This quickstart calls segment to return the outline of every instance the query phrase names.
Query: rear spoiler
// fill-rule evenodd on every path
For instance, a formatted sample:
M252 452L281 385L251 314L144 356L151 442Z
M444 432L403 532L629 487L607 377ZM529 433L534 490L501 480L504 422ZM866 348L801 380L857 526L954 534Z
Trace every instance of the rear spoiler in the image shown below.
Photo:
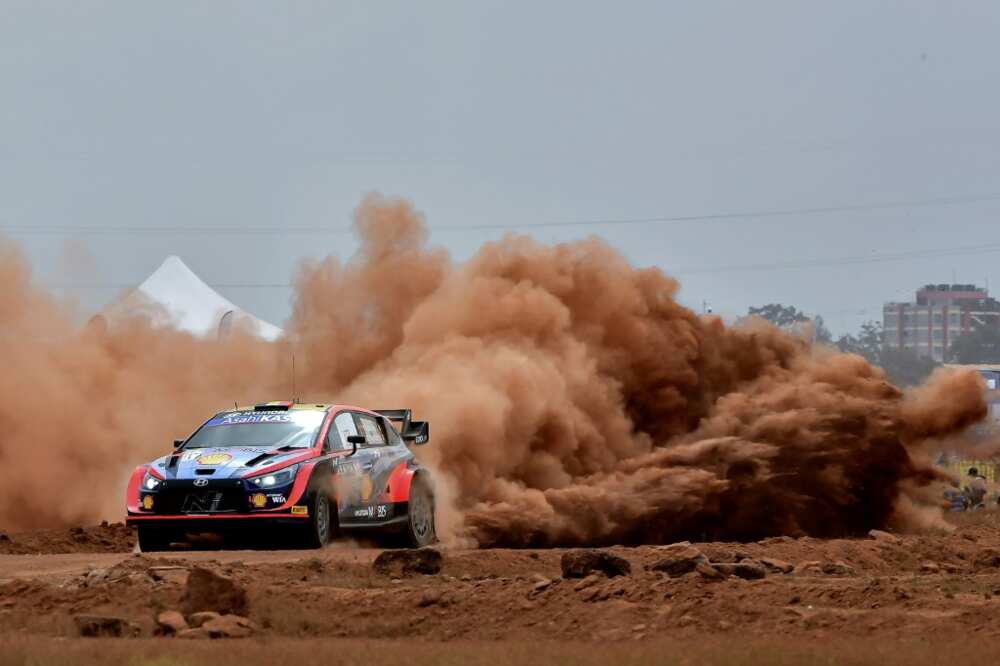
M429 440L429 423L425 421L413 421L411 418L411 409L391 409L389 410L373 410L391 421L398 423L400 432L403 439L409 444L420 445L426 444Z

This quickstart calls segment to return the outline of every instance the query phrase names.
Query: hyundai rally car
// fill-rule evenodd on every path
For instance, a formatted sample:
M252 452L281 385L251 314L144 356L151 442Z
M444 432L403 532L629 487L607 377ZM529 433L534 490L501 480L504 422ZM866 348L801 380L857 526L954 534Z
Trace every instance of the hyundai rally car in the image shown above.
M398 535L405 544L416 548L435 541L434 498L429 474L419 464L409 446L425 444L429 437L429 424L410 419L410 410L373 411L351 406L271 402L217 413L185 440L176 440L174 452L134 469L126 491L127 524L136 526L141 551L162 550L194 533L251 534L274 544L285 534L295 546L321 547L341 530L367 530Z

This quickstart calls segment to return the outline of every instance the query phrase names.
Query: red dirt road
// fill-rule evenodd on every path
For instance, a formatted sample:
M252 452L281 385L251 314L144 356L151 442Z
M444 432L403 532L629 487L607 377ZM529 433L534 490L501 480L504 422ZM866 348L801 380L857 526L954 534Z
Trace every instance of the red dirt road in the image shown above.
M786 640L849 639L918 640L931 635L944 641L971 634L993 636L1000 634L1000 530L990 514L949 534L836 540L777 538L749 544L694 544L715 563L772 558L795 566L794 573L771 573L759 581L732 577L716 581L694 572L674 578L653 569L666 553L658 546L607 549L631 563L630 576L562 579L560 562L563 550L444 550L440 574L393 577L375 572L371 563L380 551L341 544L319 551L210 551L141 555L124 552L101 552L0 555L0 636L74 636L73 615L102 614L126 617L152 636L156 612L180 607L188 570L203 565L237 581L248 590L250 618L260 627L259 638L290 637L493 641L524 640L593 641L599 643L734 635ZM11 536L4 548L14 551L32 541L60 551L67 534L74 544L80 533L53 532ZM94 535L118 527L90 528Z

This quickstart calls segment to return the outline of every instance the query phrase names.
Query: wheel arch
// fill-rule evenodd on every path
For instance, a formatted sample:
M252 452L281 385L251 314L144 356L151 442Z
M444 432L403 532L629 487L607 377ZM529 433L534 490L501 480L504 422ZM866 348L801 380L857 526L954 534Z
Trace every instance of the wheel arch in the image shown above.
M335 470L332 460L327 459L318 461L309 471L310 475L304 491L301 498L311 501L316 492L324 492L331 504L331 509L335 510L339 506Z
M388 485L388 501L395 503L409 502L411 489L414 482L417 478L427 484L433 493L434 488L432 476L428 470L420 466L411 467L405 462L399 465L390 475Z

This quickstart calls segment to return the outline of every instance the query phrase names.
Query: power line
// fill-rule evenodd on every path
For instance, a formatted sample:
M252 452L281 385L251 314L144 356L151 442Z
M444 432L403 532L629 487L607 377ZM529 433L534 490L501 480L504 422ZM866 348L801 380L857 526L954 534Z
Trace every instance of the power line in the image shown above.
M718 266L675 270L667 269L668 274L680 277L701 274L737 272L752 272L777 270L885 263L917 259L953 256L990 254L1000 252L1000 243L991 243L978 245L887 253L849 256L827 259L798 260L792 261ZM213 283L208 285L216 289L269 288L287 289L295 286L291 283L273 283ZM61 289L126 289L135 287L135 284L45 284L46 288Z
M114 283L92 284L62 283L44 283L40 286L50 289L65 289L69 290L90 289L132 289L137 287L139 283ZM295 285L291 283L213 283L208 285L215 289L266 288L291 288Z
M772 218L899 209L950 206L993 201L1000 201L999 193L868 203L780 209L747 210L706 214L628 218L618 218L497 224L491 223L463 225L428 225L431 231L467 231L617 225L636 225L761 218ZM87 234L92 235L151 235L155 234L212 235L325 235L354 233L350 227L301 226L297 227L230 227L174 226L134 227L97 225L26 225L8 224L0 226L0 230L13 233L35 235Z
M671 273L679 276L712 273L768 271L773 270L882 263L914 259L966 255L990 254L1000 252L1000 243L985 244L903 252L862 255L825 259L802 260L696 268L673 271Z

